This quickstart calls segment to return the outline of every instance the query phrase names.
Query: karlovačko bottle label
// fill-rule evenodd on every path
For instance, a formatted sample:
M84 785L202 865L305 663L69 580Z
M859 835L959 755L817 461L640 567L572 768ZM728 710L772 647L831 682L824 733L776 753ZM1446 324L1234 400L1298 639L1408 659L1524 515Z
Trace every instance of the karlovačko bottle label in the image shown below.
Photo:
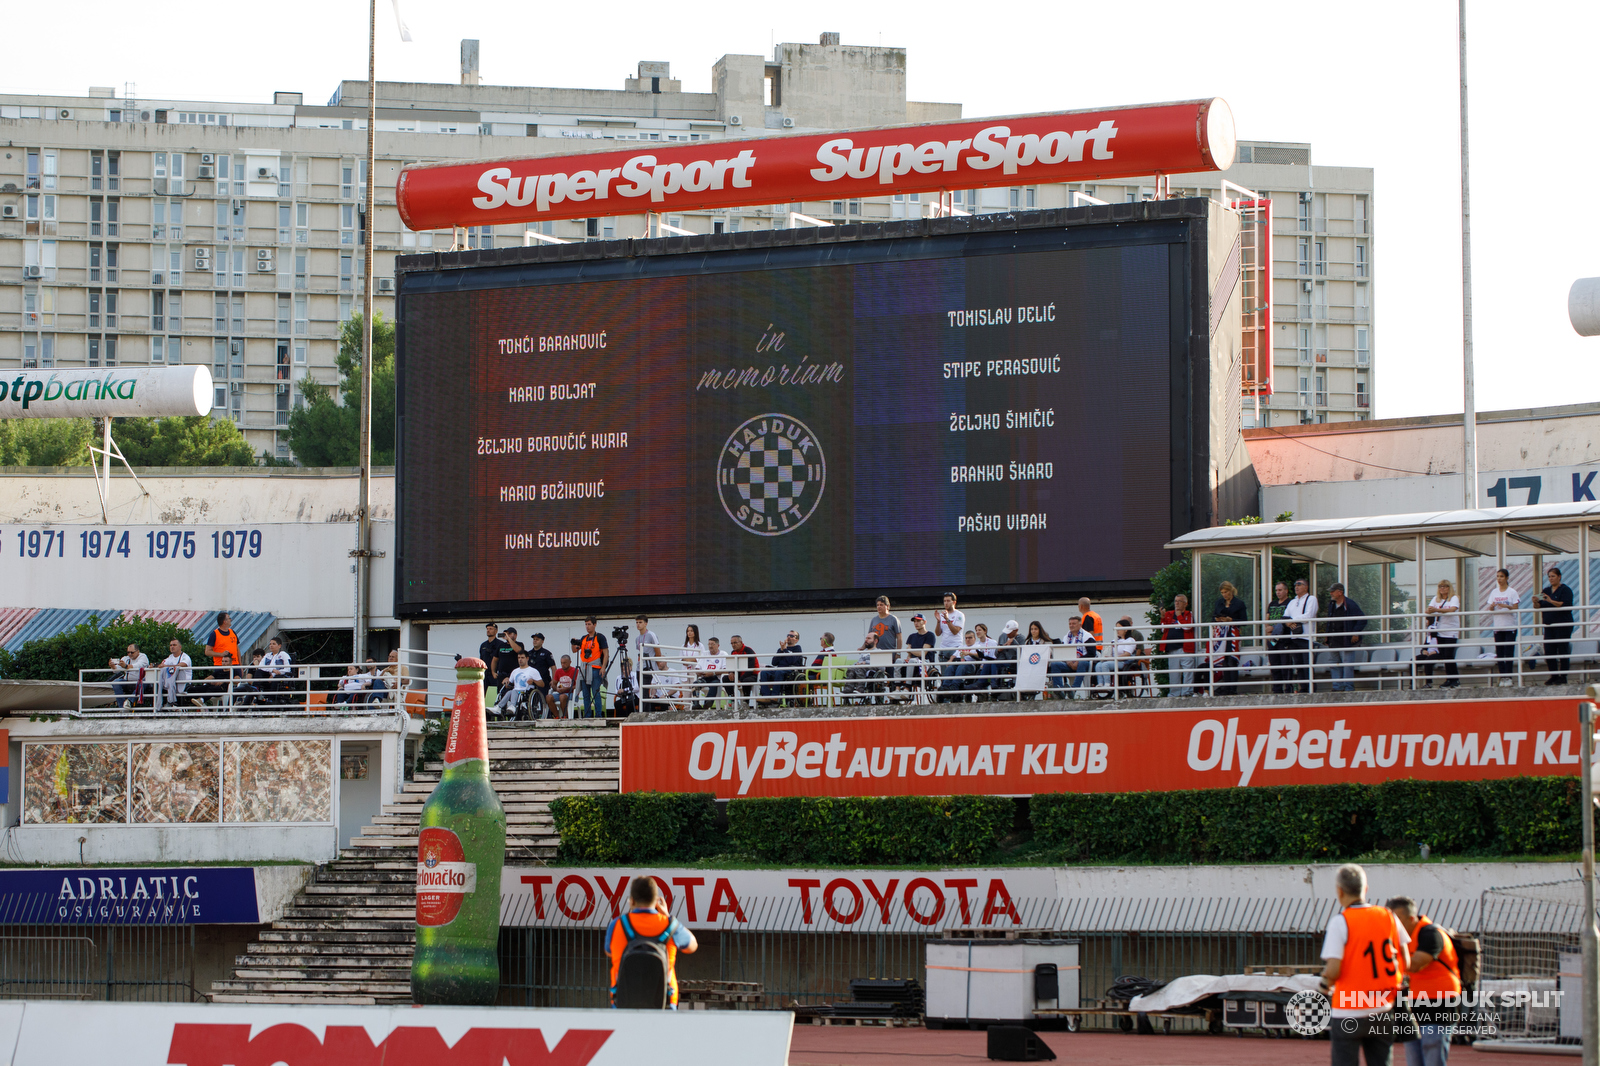
M486 664L476 658L466 658L457 663L458 685L442 760L446 769L469 760L480 760L487 769L488 749L482 691L482 674Z
M476 863L466 862L462 843L455 832L445 828L429 827L420 831L417 872L416 920L418 926L433 927L447 925L457 917L467 896L476 891Z

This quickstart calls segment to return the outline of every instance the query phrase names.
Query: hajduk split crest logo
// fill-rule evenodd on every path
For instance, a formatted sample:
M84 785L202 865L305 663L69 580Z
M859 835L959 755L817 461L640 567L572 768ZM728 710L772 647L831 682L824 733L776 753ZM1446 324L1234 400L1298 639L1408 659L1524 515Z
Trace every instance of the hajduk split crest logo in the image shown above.
M1291 1029L1300 1035L1308 1037L1318 1035L1329 1027L1331 1016L1330 1001L1318 990L1306 989L1294 994L1285 1005L1285 1015Z
M826 472L825 459L815 436L803 423L784 414L768 413L747 420L730 435L718 459L718 485L721 501L729 516L746 531L765 536L775 536L794 531L812 515L824 491Z

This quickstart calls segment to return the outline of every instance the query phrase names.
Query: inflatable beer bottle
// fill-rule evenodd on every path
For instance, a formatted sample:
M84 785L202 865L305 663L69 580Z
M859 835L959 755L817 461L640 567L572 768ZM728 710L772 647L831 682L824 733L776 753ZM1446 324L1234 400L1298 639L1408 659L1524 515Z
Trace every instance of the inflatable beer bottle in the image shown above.
M505 854L506 816L490 783L485 710L481 683L486 664L474 657L457 661L457 686L440 781L423 808L418 848L416 911L416 943L410 979L414 1004L493 1005L497 996L499 977L497 950L501 877Z

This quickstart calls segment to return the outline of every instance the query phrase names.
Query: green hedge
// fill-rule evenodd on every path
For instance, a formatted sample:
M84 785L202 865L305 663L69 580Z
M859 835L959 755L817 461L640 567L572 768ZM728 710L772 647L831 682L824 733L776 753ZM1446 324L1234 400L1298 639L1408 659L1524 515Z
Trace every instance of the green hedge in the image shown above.
M978 863L1012 827L1016 810L1015 801L1007 797L961 796L951 797L833 798L822 797L733 799L728 806L729 845L761 861L794 865L856 865Z
M558 858L566 861L629 862L659 859L692 860L720 841L715 800L710 793L642 793L563 796L550 803L554 824L561 837Z
M53 636L28 642L14 653L0 649L0 676L9 679L78 681L80 668L106 670L108 660L123 656L129 643L136 643L153 664L158 664L169 654L168 645L173 638L178 640L197 666L204 660L203 647L189 630L172 622L163 622L142 618L124 618L115 612L103 619L97 614L70 630ZM90 680L106 681L110 674L91 675Z
M1340 861L1381 848L1410 849L1427 842L1432 854L1544 855L1575 851L1579 846L1579 784L1574 777L1532 777L1476 782L1391 781L1378 785L1284 786L1147 793L1035 795L1029 804L1036 844L1078 861L1263 862L1309 860Z

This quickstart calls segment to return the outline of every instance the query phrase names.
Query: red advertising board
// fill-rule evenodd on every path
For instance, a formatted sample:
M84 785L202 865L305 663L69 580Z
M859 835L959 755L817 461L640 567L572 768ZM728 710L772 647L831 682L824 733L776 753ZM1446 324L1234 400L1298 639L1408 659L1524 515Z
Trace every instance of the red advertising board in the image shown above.
M805 719L624 723L621 733L621 791L712 791L721 799L742 796L1022 795L1052 792L1117 792L1351 782L1376 783L1394 778L1458 780L1578 773L1580 744L1575 699L1526 698L1154 710L844 717Z
M913 192L1101 180L1157 174L1226 170L1234 160L1236 145L1231 111L1220 99L809 134L632 147L618 151L411 166L400 172L396 200L402 220L413 230L776 203L796 203Z

